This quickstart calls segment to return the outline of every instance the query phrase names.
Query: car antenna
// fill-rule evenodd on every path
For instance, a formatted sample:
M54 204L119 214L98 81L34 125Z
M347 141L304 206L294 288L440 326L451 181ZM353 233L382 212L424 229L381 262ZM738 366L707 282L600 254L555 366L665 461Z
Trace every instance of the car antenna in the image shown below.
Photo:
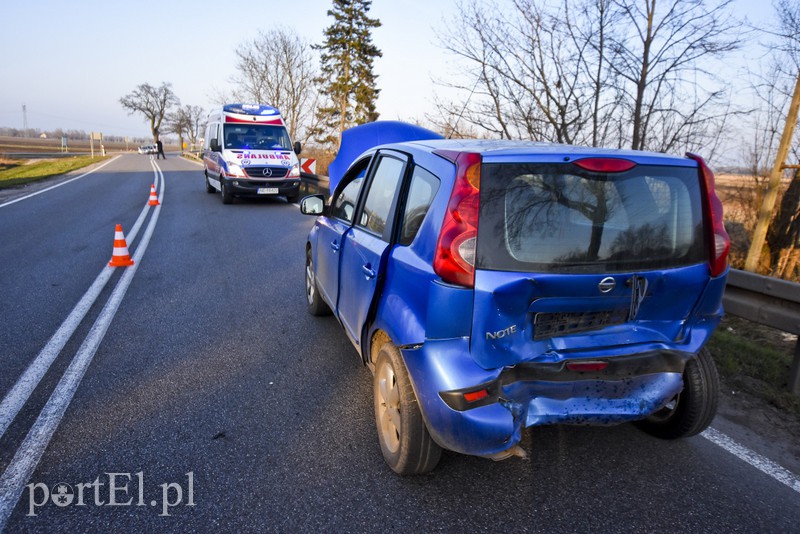
M457 125L464 113L469 102L477 87L477 86L481 79L480 75L474 85L463 107L452 128L450 133L446 139L452 139L452 135L456 130Z

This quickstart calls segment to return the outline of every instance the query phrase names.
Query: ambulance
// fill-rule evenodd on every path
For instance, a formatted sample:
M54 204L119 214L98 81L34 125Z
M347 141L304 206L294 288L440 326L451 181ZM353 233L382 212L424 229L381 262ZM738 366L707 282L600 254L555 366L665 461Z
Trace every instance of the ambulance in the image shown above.
M209 114L203 149L203 159L206 190L211 194L220 191L223 204L230 204L237 196L285 196L290 203L297 202L300 192L300 170L298 156L302 150L299 142L292 143L284 121L278 109L267 105L237 103L225 105Z

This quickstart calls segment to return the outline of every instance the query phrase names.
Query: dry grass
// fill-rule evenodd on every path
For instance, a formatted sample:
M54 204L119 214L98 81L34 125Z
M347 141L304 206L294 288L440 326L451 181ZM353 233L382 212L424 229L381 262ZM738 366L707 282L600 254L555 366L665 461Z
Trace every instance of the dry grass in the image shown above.
M12 187L22 185L54 176L63 174L102 161L107 158L99 157L80 156L67 158L36 160L31 162L24 160L0 160L0 188Z

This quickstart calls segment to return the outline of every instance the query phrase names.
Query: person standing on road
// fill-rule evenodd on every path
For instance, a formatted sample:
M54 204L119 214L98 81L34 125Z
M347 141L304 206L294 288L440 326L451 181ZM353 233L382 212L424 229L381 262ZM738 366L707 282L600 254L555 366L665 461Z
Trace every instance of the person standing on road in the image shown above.
M159 156L164 158L165 160L166 158L163 149L163 145L161 140L159 138L156 143L157 145L157 159L159 159Z

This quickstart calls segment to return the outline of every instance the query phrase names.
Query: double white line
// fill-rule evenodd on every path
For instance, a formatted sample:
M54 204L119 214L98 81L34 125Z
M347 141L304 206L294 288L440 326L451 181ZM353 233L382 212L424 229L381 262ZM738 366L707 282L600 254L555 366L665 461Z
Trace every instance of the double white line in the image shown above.
M126 269L99 315L55 389L0 479L0 532L4 529L6 523L24 489L24 485L33 473L52 436L57 428L122 301L153 234L161 209L160 203L154 209L142 239L133 257L135 263ZM22 408L53 362L90 310L114 272L114 268L106 266L59 328L5 397L0 404L0 438ZM133 242L145 220L150 206L146 203L126 240L128 244ZM155 162L151 160L154 174L154 183L161 188L159 197L163 203L164 189L163 174Z

